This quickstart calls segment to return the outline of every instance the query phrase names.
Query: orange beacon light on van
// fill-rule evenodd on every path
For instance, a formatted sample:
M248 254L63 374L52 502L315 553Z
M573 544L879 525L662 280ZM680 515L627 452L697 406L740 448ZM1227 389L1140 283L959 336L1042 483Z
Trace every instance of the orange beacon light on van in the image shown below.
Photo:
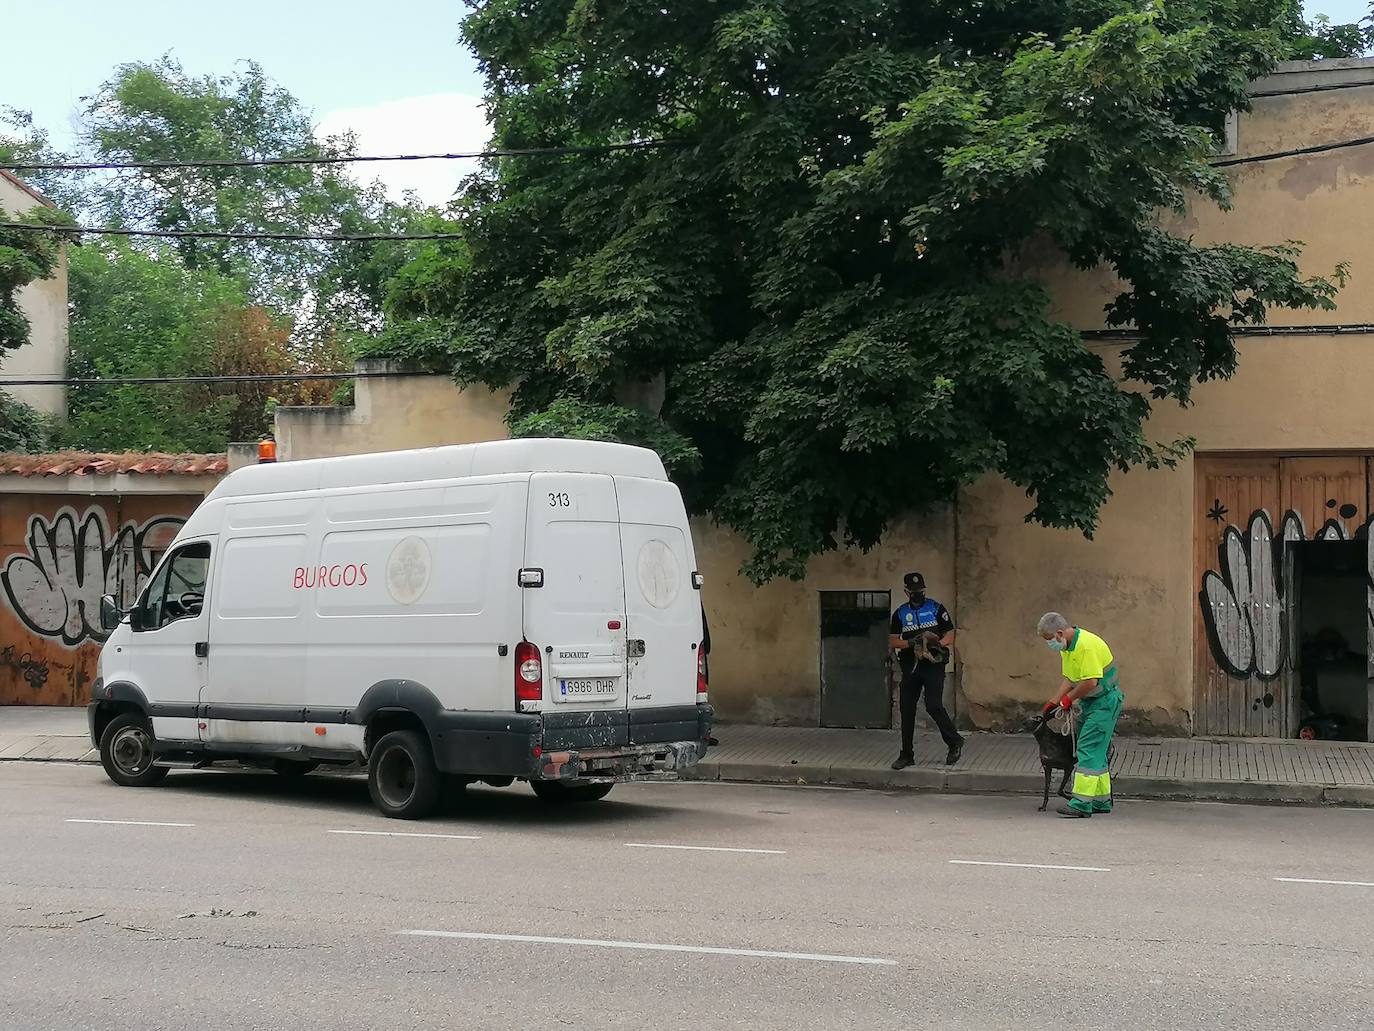
M277 460L277 453L275 441L271 439L267 439L259 442L258 447L258 464L275 463Z

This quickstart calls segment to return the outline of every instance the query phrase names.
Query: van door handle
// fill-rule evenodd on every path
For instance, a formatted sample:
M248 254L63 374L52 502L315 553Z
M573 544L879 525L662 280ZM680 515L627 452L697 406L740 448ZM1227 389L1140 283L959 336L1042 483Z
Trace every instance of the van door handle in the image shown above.
M645 641L641 639L632 639L627 642L627 655L632 658L641 657L645 656L646 646Z
M196 642L194 648L195 656L203 658L208 656L208 642Z

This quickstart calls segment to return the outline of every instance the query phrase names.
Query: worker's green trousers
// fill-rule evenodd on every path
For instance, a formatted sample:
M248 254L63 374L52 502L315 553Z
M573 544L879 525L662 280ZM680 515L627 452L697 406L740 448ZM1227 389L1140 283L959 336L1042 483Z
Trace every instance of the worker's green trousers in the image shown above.
M1112 795L1108 762L1109 747L1123 704L1123 695L1117 686L1104 689L1098 696L1081 699L1076 741L1077 757L1070 807L1081 812L1110 812L1112 807Z

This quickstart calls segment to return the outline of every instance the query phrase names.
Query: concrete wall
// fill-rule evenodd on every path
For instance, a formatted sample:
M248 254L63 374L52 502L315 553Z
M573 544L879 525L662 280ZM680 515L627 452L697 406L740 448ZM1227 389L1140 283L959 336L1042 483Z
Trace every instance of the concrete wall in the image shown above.
M280 461L416 448L503 438L509 434L504 422L510 395L473 387L460 391L445 377L395 377L357 379L354 406L310 407L281 407L275 411L275 433ZM372 374L403 371L385 362L359 362L358 371Z
M1028 501L1006 483L986 480L961 499L959 559L964 677L975 723L998 726L1026 703L1050 696L1054 669L1030 630L1039 611L1054 607L1105 635L1121 659L1129 727L1184 733L1192 726L1194 619L1198 588L1192 545L1195 526L1193 461L1173 471L1138 471L1112 477L1113 494L1094 539L1024 524ZM1190 408L1159 402L1147 431L1151 440L1195 437L1199 452L1324 453L1374 449L1374 409L1367 400L1374 377L1374 341L1367 332L1242 338L1238 372L1229 382L1199 385ZM1334 312L1274 312L1270 322L1287 327L1374 323L1374 145L1240 166L1228 171L1235 195L1230 212L1197 202L1186 217L1165 220L1172 230L1203 243L1230 242L1257 246L1298 240L1306 245L1300 265L1305 274L1329 274L1340 261L1350 263L1351 279ZM1372 87L1258 99L1237 124L1237 157L1274 152L1365 136L1374 103L1374 61L1289 64L1254 88L1264 92L1341 81L1370 82ZM1103 328L1103 309L1117 291L1117 281L1107 273L1078 273L1047 252L1027 255L1027 265L1051 286L1059 315L1082 329ZM1116 367L1121 346L1100 348L1110 367ZM1241 524L1248 513L1230 513Z
M3 356L3 372L8 377L39 378L61 378L65 375L68 350L68 299L66 254L53 278L32 283L20 290L18 296L21 309L30 321L30 343ZM66 388L52 387L10 387L8 393L42 411L61 416L66 415ZM44 203L20 186L8 174L0 173L0 209L11 214L24 213Z
M1024 523L1031 504L1023 493L992 476L965 492L952 508L895 526L874 552L832 554L814 562L804 584L776 583L757 590L737 574L747 548L737 536L702 519L693 524L712 632L712 694L724 718L814 725L819 713L819 591L888 589L899 599L901 573L920 568L959 622L957 707L962 724L991 729L1005 727L1054 692L1059 664L1034 634L1034 621L1044 609L1058 609L1108 638L1122 666L1129 729L1187 734L1194 722L1193 678L1198 577L1194 566L1195 496L1193 460L1172 471L1137 471L1111 477L1112 494L1094 539ZM1152 440L1194 437L1200 451L1308 453L1374 449L1374 408L1367 400L1374 379L1374 342L1364 332L1241 338L1239 371L1231 381L1198 386L1191 408L1160 404L1147 430ZM1374 146L1238 167L1230 172L1236 199L1229 213L1203 203L1168 225L1203 242L1230 241L1258 246L1300 239L1307 245L1301 266L1308 274L1327 274L1341 261L1350 262L1352 279L1337 312L1280 312L1273 320L1285 326L1374 323ZM356 411L278 411L279 440L287 459L504 437L504 398L484 391L458 392L447 380L360 380ZM1262 99L1235 125L1237 157L1361 136L1374 109L1374 87ZM1109 273L1076 273L1050 251L1023 255L1023 265L1052 287L1059 316L1083 329L1103 328L1102 312L1118 288ZM1374 81L1374 61L1290 65L1255 87L1265 91L1337 81ZM1099 346L1110 368L1118 364L1121 345Z

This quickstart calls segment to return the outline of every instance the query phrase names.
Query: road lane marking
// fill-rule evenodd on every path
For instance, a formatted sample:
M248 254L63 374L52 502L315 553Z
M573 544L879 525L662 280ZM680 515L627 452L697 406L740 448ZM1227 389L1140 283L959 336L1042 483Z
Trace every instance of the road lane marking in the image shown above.
M950 860L949 864L956 865L985 866L994 867L1036 869L1064 871L1097 872L1110 872L1110 868L1083 866L1019 863L964 860Z
M1287 883L1344 886L1374 887L1374 882L1296 878L1274 877L1273 881Z
M621 941L433 930L412 930L397 931L401 935L487 941L585 946L618 949L797 960L802 961L868 965L897 966L896 961L881 958L698 946Z
M396 832L330 829L326 833L345 835L421 838L453 839L468 840L480 840L480 836L459 834L408 832Z
M161 827L179 827L188 828L197 826L192 823L143 821L130 820L92 819L69 818L63 821L67 823L138 826Z
M654 849L691 850L715 852L781 855L787 854L786 850L688 845L678 844L640 843L625 843L625 847Z

